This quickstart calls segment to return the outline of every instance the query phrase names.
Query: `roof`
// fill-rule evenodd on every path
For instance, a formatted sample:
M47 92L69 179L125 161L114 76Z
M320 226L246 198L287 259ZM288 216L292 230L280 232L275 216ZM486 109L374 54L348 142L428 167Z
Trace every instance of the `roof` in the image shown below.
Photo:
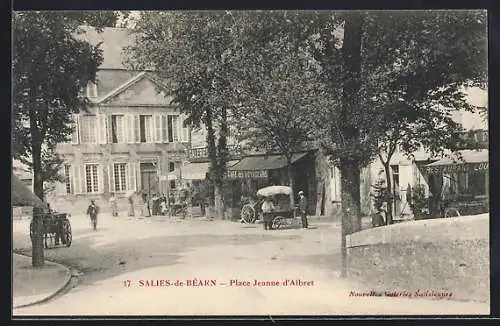
M228 169L234 171L250 171L269 170L273 170L282 168L287 165L287 161L284 155L278 154L273 154L271 155L259 155L249 156L245 157L236 164ZM303 152L301 153L296 153L292 155L292 164L308 154L308 152Z
M11 192L11 206L29 206L46 207L45 203L30 190L26 185L22 183L22 181L17 178L14 173L12 173Z
M103 51L103 61L99 68L100 69L128 69L124 64L126 56L123 50L127 47L133 45L133 38L128 28L118 28L110 27L104 28L102 32L98 33L93 27L87 26L83 26L84 33L76 35L76 39L84 40L95 46L102 41L100 47Z

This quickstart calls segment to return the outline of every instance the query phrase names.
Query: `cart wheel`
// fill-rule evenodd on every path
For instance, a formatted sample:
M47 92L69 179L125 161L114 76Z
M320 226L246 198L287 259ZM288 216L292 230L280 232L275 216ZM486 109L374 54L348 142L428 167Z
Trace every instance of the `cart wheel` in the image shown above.
M241 218L242 221L249 224L254 222L255 220L255 212L254 208L250 205L247 204L243 206L243 207L240 214Z
M279 216L277 216L272 220L272 224L271 225L272 229L279 229L283 227L285 222L283 217Z
M453 207L450 207L445 210L444 218L455 217L460 216L460 214L457 208Z
M71 226L69 222L70 221L66 221L64 222L63 223L62 242L62 243L66 245L66 247L70 247L70 246L72 242L72 237Z

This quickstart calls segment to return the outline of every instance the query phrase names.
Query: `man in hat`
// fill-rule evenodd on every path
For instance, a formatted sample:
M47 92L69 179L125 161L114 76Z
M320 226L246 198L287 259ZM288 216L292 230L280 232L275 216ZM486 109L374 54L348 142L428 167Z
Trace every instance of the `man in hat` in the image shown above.
M299 194L299 210L301 218L303 228L306 229L308 228L307 213L307 199L304 195L304 193L303 191L299 191L298 196Z

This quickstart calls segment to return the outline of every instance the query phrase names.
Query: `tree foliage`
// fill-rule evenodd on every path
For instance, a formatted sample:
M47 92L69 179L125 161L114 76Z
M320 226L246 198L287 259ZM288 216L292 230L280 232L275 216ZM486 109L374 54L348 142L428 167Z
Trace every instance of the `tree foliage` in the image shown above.
M221 196L228 155L227 143L228 129L228 115L234 106L233 92L230 86L231 79L234 74L233 55L236 43L232 33L233 18L229 12L143 12L136 22L133 32L136 38L136 45L127 49L131 55L130 65L146 69L152 69L170 91L174 103L178 104L181 112L188 114L187 124L194 128L206 127L207 133L207 145L211 162L210 177L216 187L217 193Z
M57 180L57 174L52 173L58 161L50 159L43 164L43 155L48 155L53 158L53 150L57 143L68 141L68 137L71 133L71 114L84 110L89 104L88 99L79 95L89 81L94 81L97 69L102 60L102 55L99 45L93 46L75 36L82 31L79 27L88 23L99 29L114 24L114 15L110 12L16 12L13 17L13 141L14 157L29 162L33 169L34 192L43 199L43 182L49 180ZM55 166L48 166L51 161Z

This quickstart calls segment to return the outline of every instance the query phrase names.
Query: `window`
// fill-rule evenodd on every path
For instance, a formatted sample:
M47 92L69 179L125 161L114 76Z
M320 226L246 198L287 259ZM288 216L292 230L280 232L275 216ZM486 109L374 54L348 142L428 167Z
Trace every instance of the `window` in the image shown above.
M81 116L81 143L86 144L93 144L97 143L97 120L95 115L83 115L85 116Z
M97 86L95 83L89 82L86 88L86 97L91 98L96 98L97 96Z
M168 118L168 141L171 142L175 142L179 141L178 129L179 117L176 115L169 115Z
M64 168L64 176L66 191L67 194L71 194L72 192L71 176L70 171L71 168L70 165L65 165Z
M169 162L169 172L171 172L175 171L175 163L173 162ZM175 180L171 180L170 183L170 189L175 189L176 187L176 182Z
M125 119L124 115L112 115L111 117L112 143L124 143L125 141Z
M98 182L98 165L96 164L86 164L85 167L86 190L87 193L95 193L99 191Z
M114 166L114 175L115 191L123 191L127 190L126 183L126 164L124 163L115 163Z
M153 116L151 115L140 115L139 118L139 122L140 142L153 142Z

